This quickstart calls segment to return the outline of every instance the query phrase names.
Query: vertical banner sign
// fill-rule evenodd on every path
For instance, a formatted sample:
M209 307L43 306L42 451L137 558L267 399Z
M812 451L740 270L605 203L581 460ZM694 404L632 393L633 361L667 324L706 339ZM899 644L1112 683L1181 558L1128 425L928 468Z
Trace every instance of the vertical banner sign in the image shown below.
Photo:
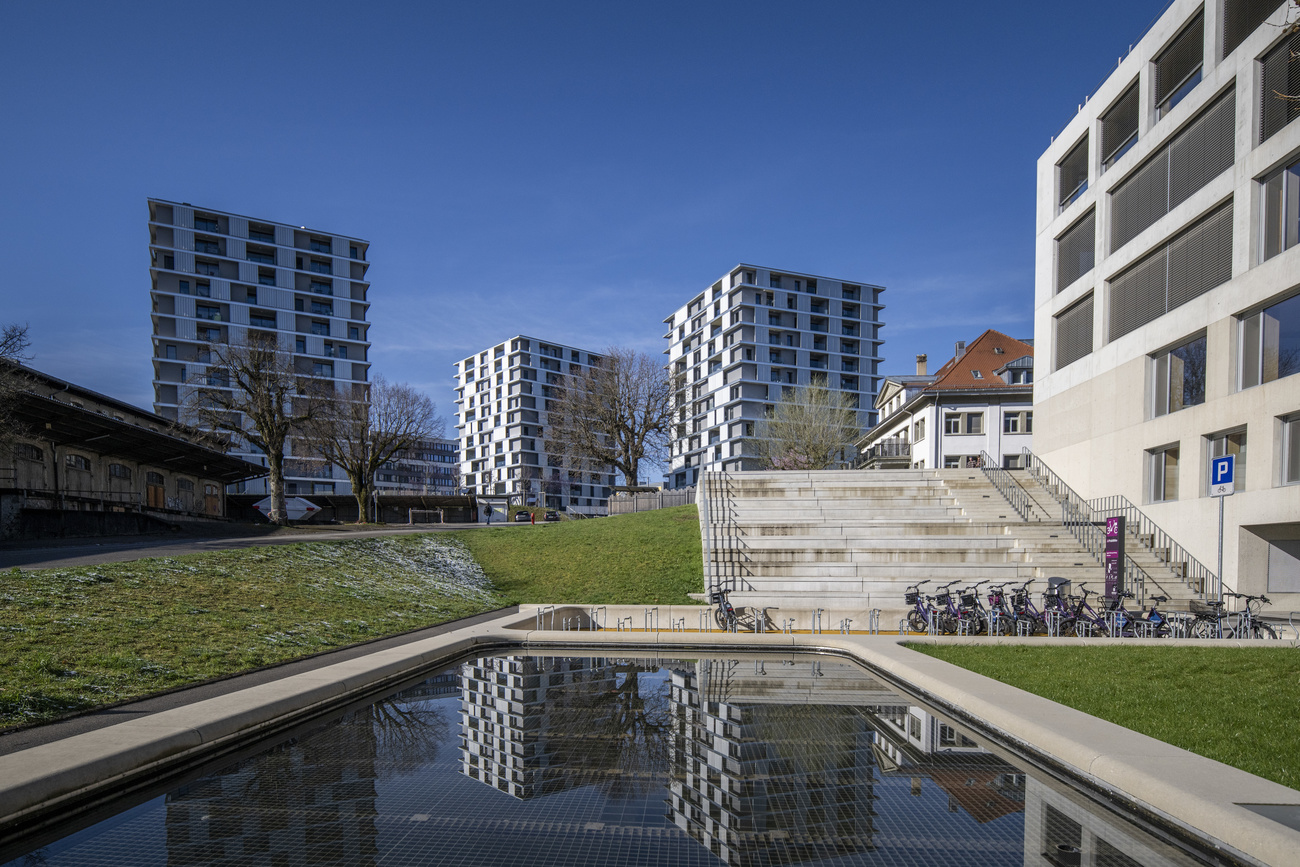
M1105 596L1114 599L1119 592L1124 591L1123 568L1125 553L1124 548L1125 520L1123 516L1107 518L1105 529L1106 537L1104 553L1105 575Z

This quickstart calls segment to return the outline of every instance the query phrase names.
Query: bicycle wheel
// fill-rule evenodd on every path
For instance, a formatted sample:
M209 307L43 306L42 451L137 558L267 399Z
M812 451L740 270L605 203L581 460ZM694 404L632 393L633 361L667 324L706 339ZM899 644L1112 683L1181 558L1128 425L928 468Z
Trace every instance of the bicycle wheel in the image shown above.
M1253 625L1253 637L1260 639L1275 640L1279 638L1275 629L1269 624L1257 621Z
M909 629L914 632L925 632L927 629L927 622L925 617L918 611L913 610L907 617Z
M938 616L938 626L941 633L949 635L956 634L958 630L958 619L950 614L943 612Z
M731 622L727 612L724 608L719 607L714 610L715 616L715 620L719 628L726 630L728 630Z
M1191 627L1190 634L1192 638L1201 639L1215 638L1218 634L1217 622L1201 618L1198 618Z

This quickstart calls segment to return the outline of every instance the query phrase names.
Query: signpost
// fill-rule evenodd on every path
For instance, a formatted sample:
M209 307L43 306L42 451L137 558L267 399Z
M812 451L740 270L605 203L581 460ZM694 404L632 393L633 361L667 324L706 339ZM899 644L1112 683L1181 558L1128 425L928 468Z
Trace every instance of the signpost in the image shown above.
M1125 516L1106 518L1104 555L1105 573L1105 597L1115 599L1124 589L1125 530Z
M1217 600L1223 601L1223 546L1224 524L1224 504L1226 497L1232 495L1235 489L1235 454L1211 458L1210 469L1210 495L1219 499L1218 563L1216 576L1217 586Z

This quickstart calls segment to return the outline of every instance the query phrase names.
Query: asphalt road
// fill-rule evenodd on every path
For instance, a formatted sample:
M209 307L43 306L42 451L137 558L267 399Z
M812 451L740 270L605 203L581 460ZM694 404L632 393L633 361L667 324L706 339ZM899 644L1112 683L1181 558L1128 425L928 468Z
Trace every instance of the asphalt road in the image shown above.
M92 565L133 560L148 557L164 557L203 552L315 541L330 541L466 529L486 526L480 524L448 524L382 529L311 529L280 531L269 534L177 538L173 536L110 537L94 541L82 539L47 543L13 543L0 547L0 569L32 569ZM493 522L492 528L530 525Z

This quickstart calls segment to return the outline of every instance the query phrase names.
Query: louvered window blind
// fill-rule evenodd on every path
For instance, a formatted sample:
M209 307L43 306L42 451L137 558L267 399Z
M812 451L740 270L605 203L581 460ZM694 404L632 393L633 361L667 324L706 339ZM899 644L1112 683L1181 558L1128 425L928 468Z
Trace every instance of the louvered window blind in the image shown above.
M1143 258L1110 281L1109 340L1115 340L1219 285L1231 279L1233 205L1229 202Z
M1138 83L1134 82L1104 115L1101 120L1101 146L1103 167L1109 168L1136 140L1138 131L1139 103Z
M1057 282L1056 287L1058 292L1070 285L1093 268L1095 252L1095 210L1090 210L1086 216L1067 229L1056 241L1057 251Z
M1058 165L1059 191L1059 205L1062 209L1081 195L1087 189L1088 175L1088 136L1086 136L1073 148L1066 155Z
M1110 247L1112 254L1232 165L1234 158L1235 91L1230 88L1196 117L1163 148L1113 188L1110 195L1112 213Z
M1223 56L1227 56L1239 45L1282 4L1279 0L1226 0L1224 7Z
M1173 107L1173 104L1166 105L1170 98L1184 93L1183 87L1200 71L1203 62L1204 44L1204 18L1199 12L1156 60L1155 93L1156 104L1161 114Z
M1263 57L1262 66L1260 142L1265 141L1300 115L1300 89L1300 32L1297 32ZM1292 60L1293 54L1298 56Z
M1055 334L1056 340L1055 369L1059 370L1091 353L1093 346L1093 295L1089 294L1086 298L1075 304L1055 317L1056 323Z

